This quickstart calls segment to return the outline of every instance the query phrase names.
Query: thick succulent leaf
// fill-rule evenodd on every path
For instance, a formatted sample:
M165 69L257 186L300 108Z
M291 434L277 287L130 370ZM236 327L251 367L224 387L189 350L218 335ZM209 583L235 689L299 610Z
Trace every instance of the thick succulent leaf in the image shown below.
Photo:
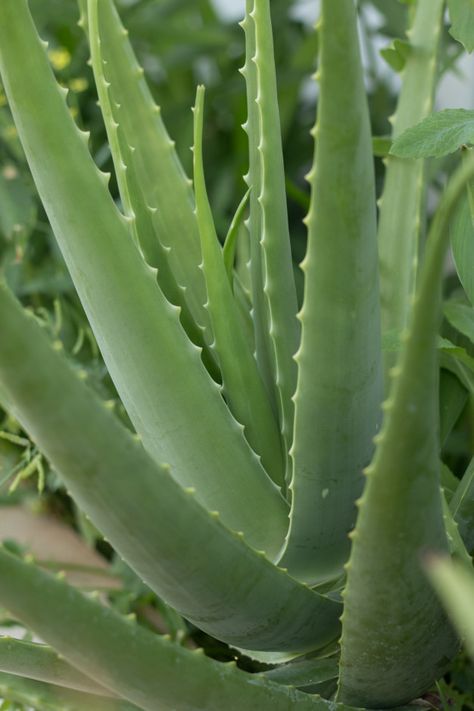
M22 704L37 711L139 711L138 707L124 700L116 699L107 699L101 696L66 689L62 687L9 674L0 672L0 696L4 699Z
M239 204L231 223L224 242L223 253L224 262L229 281L232 286L234 273L233 272L238 236L244 222L245 214L249 201L251 189L249 188Z
M263 675L250 675L236 668L235 663L223 664L176 644L161 636L155 635L95 600L87 597L66 583L11 555L0 549L0 604L46 641L79 670L147 711L196 711L204 709L208 711L250 711L257 708L263 711L311 711L341 710L345 708L267 680Z
M440 158L455 152L465 145L470 145L474 143L474 111L462 109L448 109L432 114L413 127L407 129L400 135L396 137L392 145L390 153L395 156L402 158Z
M259 128L258 158L260 165L260 179L258 201L261 208L261 243L263 278L268 329L263 336L268 339L274 383L277 391L277 402L283 436L288 452L293 434L293 397L296 387L297 368L293 358L297 350L299 342L299 325L297 321L297 300L293 272L289 233L282 145L270 8L270 0L254 0L252 13L255 31L255 54L252 60L255 64L257 93L255 99L258 108Z
M264 673L265 677L281 684L294 686L301 688L315 685L338 677L338 659L334 657L319 659L310 659L299 660L281 665L271 670Z
M73 372L63 356L53 350L44 333L33 318L25 314L3 286L0 290L0 321L3 335L0 345L0 378L16 416L59 473L77 503L126 561L155 592L185 617L215 637L244 648L277 651L309 651L327 644L338 634L341 605L300 584L248 546L242 536L225 528L216 512L209 513L197 501L194 490L183 490L172 477L169 467L156 464L143 448Z
M356 13L352 0L329 1L323 2L320 32L320 94L316 140L315 162L309 177L312 188L312 200L308 219L308 251L303 266L305 277L304 303L300 316L302 327L302 343L296 358L298 365L298 386L295 398L295 430L292 450L293 466L291 524L282 563L297 577L316 582L339 574L349 554L348 534L356 521L355 501L362 491L362 470L370 462L373 452L373 440L381 420L380 405L382 397L380 324L379 317L374 175L368 107L365 95L357 32Z
M452 25L450 31L451 35L463 45L467 52L472 52L474 49L474 4L473 0L448 0L448 6Z
M394 331L400 334L407 325L416 279L421 220L424 198L424 166L422 161L403 160L390 155L387 159L383 194L380 203L378 235L380 270L380 283L383 332ZM419 0L414 9L413 23L408 33L410 48L402 76L402 85L396 112L391 120L393 127L393 138L397 139L400 134L423 119L432 109L434 89L437 76L437 66L433 58L436 54L443 20L444 0ZM386 375L396 359L396 354L386 354Z
M457 524L461 536L469 553L474 552L474 458L468 466L464 475L450 502L450 509Z
M384 406L385 417L374 460L366 471L367 480L354 533L352 553L347 569L347 585L344 595L343 631L342 635L339 698L347 702L373 707L398 706L422 694L443 671L447 662L457 649L457 641L433 592L421 569L421 555L426 550L443 552L448 550L440 493L437 422L438 368L436 341L440 315L440 285L449 232L449 221L474 170L473 162L461 168L450 183L436 214L429 238L410 328L394 378L390 395Z
M471 268L474 263L474 230L469 201L466 197L453 219L451 227L452 250L457 272L463 287L470 302L474 307L474 270Z
M204 340L208 345L213 342L208 313L205 309L206 294L203 276L199 266L201 262L200 246L191 185L181 166L173 143L169 137L157 106L154 101L112 0L90 0L88 7L88 24L93 68L117 174L123 202L135 217L137 235L148 262L158 269L158 280L166 292L185 309L185 323L202 327Z
M0 672L11 674L67 688L103 696L114 696L111 692L95 682L91 679L75 669L63 659L51 648L43 644L31 643L3 636L0 640Z
M223 383L223 390L231 410L238 421L243 424L246 436L253 449L261 458L262 464L275 482L280 486L284 485L285 465L278 423L275 417L254 357L249 345L244 323L233 295L231 285L226 275L226 270L221 247L219 243L206 188L203 163L203 145L204 87L198 87L194 114L194 179L197 217L199 228L208 298L208 304Z
M277 402L271 357L271 349L268 337L269 325L264 293L263 259L261 243L262 227L262 209L259 199L262 187L262 170L259 150L260 138L260 123L258 106L256 102L258 94L258 81L256 65L254 60L256 51L256 32L253 11L255 0L246 0L246 12L242 27L245 33L246 56L244 66L241 71L246 81L247 93L247 121L242 125L248 136L249 146L249 170L244 179L251 191L249 217L247 223L250 240L249 263L252 309L255 337L255 347L257 363L271 401L274 412L278 412Z
M145 263L89 154L84 136L79 133L48 64L45 50L38 38L25 0L7 0L0 5L0 69L9 100L39 192L109 370L130 417L145 446L157 460L170 463L174 477L184 486L195 486L198 499L211 510L218 510L230 528L244 531L252 544L271 553L281 544L287 526L285 502L244 438L242 430L229 411L218 388L206 371L197 348L188 339L179 321L177 309L168 302L158 287L154 271Z

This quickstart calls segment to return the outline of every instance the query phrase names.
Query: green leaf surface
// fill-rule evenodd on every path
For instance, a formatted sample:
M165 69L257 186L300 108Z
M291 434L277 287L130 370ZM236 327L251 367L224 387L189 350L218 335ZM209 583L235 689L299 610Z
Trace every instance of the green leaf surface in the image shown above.
M281 684L287 685L291 685L301 688L315 685L338 677L338 659L332 657L320 659L311 659L297 660L277 667L264 673L265 677Z
M448 0L448 6L451 22L451 27L450 31L451 35L463 45L467 52L472 52L474 49L474 0Z
M461 536L469 553L474 552L474 458L467 468L450 502L450 508L459 530Z
M474 228L468 199L466 198L462 203L453 218L451 225L451 240L453 256L459 278L467 296L472 306L474 306L474 270L471 268L474 263Z
M0 671L54 685L107 697L114 696L111 692L78 671L61 658L56 652L46 645L22 641L3 636L0 640Z
M45 49L38 38L25 0L7 0L0 5L0 68L6 91L37 187L110 374L132 421L146 448L157 460L171 465L173 475L184 487L196 487L198 500L211 510L218 510L231 529L244 531L253 545L274 555L281 545L287 525L286 503L245 440L242 429L233 417L202 362L199 350L190 342L179 321L177 310L167 300L156 283L156 272L147 265L131 237L128 226L114 204L104 180L90 157L86 137L77 129L47 61Z
M474 572L462 563L452 561L446 557L433 557L426 559L426 569L431 581L461 637L464 638L469 655L474 659L474 618L472 601L474 597Z
M315 134L317 146L314 165L309 177L312 189L312 200L308 219L308 250L303 265L305 276L304 304L299 316L302 326L302 343L296 358L298 365L298 385L295 397L295 430L292 451L293 466L291 523L282 563L296 576L310 582L322 581L340 573L349 553L348 534L356 521L355 501L362 491L362 471L373 455L373 440L381 420L380 405L382 397L381 359L374 179L370 124L359 51L355 10L352 0L343 0L337 3L327 0L323 4L320 32L320 96Z
M245 213L248 205L251 191L249 187L239 204L233 218L224 242L223 253L223 257L226 270L230 283L233 284L233 272L236 250L238 236L244 222Z
M330 643L338 634L341 605L300 584L270 562L262 552L257 552L248 546L242 534L231 532L221 523L218 512L207 512L199 503L193 489L182 489L172 477L169 466L157 464L136 440L71 369L63 355L55 351L33 317L23 311L5 287L0 287L0 321L3 337L0 343L0 379L15 415L53 465L78 505L111 543L120 555L154 591L176 610L206 632L233 645L250 649L299 652L309 651Z
M410 55L412 47L410 43L405 40L395 39L390 45L379 52L391 68L400 73L405 67L407 60Z
M409 702L427 690L456 652L457 641L421 569L421 556L425 551L446 552L448 548L441 501L438 449L438 361L436 343L440 313L440 287L445 254L449 237L448 224L474 170L473 160L460 168L450 183L435 216L428 241L410 328L394 378L389 398L384 404L384 425L378 438L374 460L366 470L367 480L354 533L351 557L347 569L347 585L344 595L343 631L341 643L341 660L338 698L346 702L372 707L390 707Z
M194 200L190 182L185 175L178 158L174 144L170 139L162 119L160 109L155 103L112 0L90 0L88 8L89 16L88 20L92 63L124 206L134 219L136 234L148 262L154 267L158 267L158 281L170 298L184 309L183 322L198 341L211 344L213 339L208 314L204 306L206 299L205 283L200 268L201 258L199 237L194 210ZM203 332L196 333L192 324Z
M343 707L269 681L262 675L251 675L236 668L235 663L223 664L204 656L201 650L194 652L150 632L93 599L84 595L64 582L1 550L0 555L0 601L10 612L49 643L74 666L147 711L196 711L204 709L208 711L252 711L257 708L267 711L330 711L345 711ZM66 627L69 633L63 634Z
M440 445L443 446L462 412L466 404L468 396L468 392L456 375L443 368L440 371Z
M474 144L474 111L462 109L447 109L431 114L419 123L405 131L394 140L390 153L400 158L440 158L455 152L464 146Z
M474 343L474 307L454 302L447 302L444 306L443 312L450 324L473 343Z
M203 137L204 87L198 87L194 115L194 178L196 202L196 211L199 228L208 298L208 303L223 382L224 394L235 417L243 425L246 436L253 449L261 458L263 466L276 483L282 487L285 480L285 461L282 450L278 423L274 415L245 332L245 328L226 273L222 249L219 243L206 188L203 163Z
M419 243L425 192L424 162L396 158L391 154L387 159L384 187L379 206L378 242L379 248L381 308L383 332L395 331L401 334L407 325L417 278ZM407 37L411 47L402 75L402 85L395 114L391 119L393 130L392 138L396 140L407 129L417 124L432 110L434 90L438 74L437 63L433 59L436 55L443 22L444 0L419 0L413 10L413 17ZM388 371L396 363L396 353L385 355L385 381L388 388Z

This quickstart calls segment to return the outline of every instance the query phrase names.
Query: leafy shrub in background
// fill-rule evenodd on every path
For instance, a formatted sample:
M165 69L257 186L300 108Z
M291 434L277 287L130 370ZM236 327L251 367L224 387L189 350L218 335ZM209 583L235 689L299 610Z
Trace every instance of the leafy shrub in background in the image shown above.
M88 135L76 127L63 89L57 85L24 0L2 0L0 7L0 71L13 116L41 199L105 362L133 428L132 434L84 381L84 371L72 368L56 340L20 307L5 284L0 288L0 398L61 476L76 503L120 555L157 595L197 628L271 669L255 674L215 660L146 629L5 549L0 552L0 603L52 647L7 641L0 649L1 682L6 693L42 708L288 709L399 706L426 692L457 653L459 643L428 577L444 596L453 572L440 556L455 556L465 577L472 548L472 465L460 482L440 465L440 448L459 416L472 382L472 361L467 344L438 339L441 279L450 226L454 232L456 264L469 299L471 221L468 204L458 211L474 175L469 155L450 180L432 221L421 268L417 263L424 212L424 164L412 147L401 157L409 128L430 114L444 7L442 0L420 0L412 9L408 44L394 44L388 56L403 69L403 84L393 122L394 143L388 156L377 230L372 140L354 2L323 0L319 28L319 99L314 162L308 178L311 187L303 304L299 311L292 263L269 1L247 0L245 21L246 59L242 72L247 86L248 185L221 249L207 192L203 163L204 88L198 88L194 112L193 184L185 174L111 0L82 1L81 24L89 39L91 62L120 194L120 210L110 195L107 178L89 156ZM445 315L460 333L471 337L471 306L450 302ZM438 380L442 394L441 438L438 431ZM452 3L453 21L462 3Z

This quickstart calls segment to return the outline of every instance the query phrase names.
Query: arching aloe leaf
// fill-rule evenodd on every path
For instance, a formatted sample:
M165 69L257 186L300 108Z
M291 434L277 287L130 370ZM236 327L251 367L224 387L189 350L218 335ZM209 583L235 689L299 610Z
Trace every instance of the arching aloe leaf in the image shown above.
M448 546L441 503L437 432L437 387L438 365L436 343L440 313L440 286L444 257L449 237L449 221L474 171L473 161L460 169L450 183L435 216L429 239L410 329L394 379L390 396L384 405L385 419L373 462L367 470L367 480L353 537L353 547L347 570L347 585L344 595L343 631L342 635L339 698L347 702L372 707L400 706L423 693L440 674L457 649L457 640L421 569L421 556L425 550L447 552Z
M474 598L474 572L462 563L452 561L447 557L431 556L426 559L426 569L431 581L461 637L465 640L466 646L470 655L474 660L474 618L472 602Z
M344 711L345 707L310 696L268 680L263 675L251 675L237 669L234 663L222 664L199 653L190 651L119 616L115 611L84 595L61 580L54 578L0 549L0 601L11 613L48 642L75 667L147 711L197 711L202 708L208 711L252 711L257 708L267 711L331 711ZM70 634L63 634L66 627Z
M296 388L297 368L293 358L299 345L299 325L297 321L297 300L293 272L289 233L282 145L270 8L270 0L254 0L252 14L255 31L255 54L252 58L256 68L256 83L257 93L255 99L258 108L259 136L257 155L260 166L260 178L258 200L261 210L261 247L263 278L268 330L263 336L269 340L269 351L283 436L288 451L292 441L294 410L292 399Z
M59 656L56 652L46 645L26 642L3 636L0 640L0 671L54 685L107 697L114 694L78 671Z
M362 471L372 458L373 442L381 418L380 405L382 397L380 329L378 297L377 257L373 163L368 108L365 96L356 24L356 12L352 0L323 2L320 32L320 96L315 136L317 143L314 165L309 177L312 188L312 200L308 219L308 251L303 266L305 274L305 296L300 318L302 326L302 343L296 359L299 367L295 407L295 428L293 448L292 510L289 534L282 562L296 577L315 582L338 574L349 554L348 534L354 524L356 515L355 501L362 491Z
M156 282L156 274L146 264L130 237L128 230L88 152L85 136L79 133L48 64L45 50L38 38L25 0L7 0L0 5L0 68L5 88L37 187L109 370L130 417L145 446L157 460L170 463L174 477L184 486L195 486L198 499L211 510L218 510L231 529L244 531L252 544L269 552L279 548L287 526L286 504L245 440L242 429L234 419L202 363L198 349L190 342L180 324L177 311L164 297Z
M0 343L0 378L16 416L57 470L77 503L126 561L155 592L185 617L210 634L238 647L276 651L308 651L326 645L338 634L341 605L300 584L247 545L241 534L230 532L221 522L217 512L208 513L197 501L194 490L183 490L172 477L169 467L158 465L72 371L62 355L53 350L44 333L32 317L27 316L3 286L0 290L0 322L3 336ZM269 531L270 542L275 532Z
M233 270L235 258L238 235L244 221L245 211L248 205L251 191L249 188L239 204L230 226L224 243L223 252L223 257L226 270L231 286L233 283Z
M139 711L138 707L124 700L118 699L108 699L103 697L71 690L50 684L0 672L0 694L3 699L23 704L38 711Z
M223 381L224 392L230 407L237 420L243 424L247 438L255 452L261 456L263 466L275 482L280 486L284 484L285 467L278 424L275 418L254 358L249 346L243 322L233 295L231 285L226 277L226 270L221 247L219 243L206 188L203 163L203 138L204 87L198 87L194 115L194 179L197 217L201 241L201 247L208 297L208 304Z
M135 216L138 237L146 257L151 265L159 268L158 279L171 294L186 309L187 323L192 319L197 326L203 329L204 340L209 346L213 339L208 315L205 309L206 295L204 280L200 268L201 258L199 236L194 211L194 201L190 182L185 175L161 117L160 110L154 101L112 0L88 0L88 24L93 68L123 199ZM180 294L179 287L186 287Z
M424 196L424 166L422 161L396 158L392 155L387 158L384 189L380 204L378 233L380 273L380 284L383 332L402 333L407 324L416 282L417 262ZM413 21L408 32L409 50L402 76L402 85L396 112L391 120L393 127L393 138L397 139L400 134L423 119L432 110L434 89L437 76L436 54L443 21L444 0L419 0L413 10ZM396 353L388 353L385 358L386 384L388 388L388 371L396 361Z

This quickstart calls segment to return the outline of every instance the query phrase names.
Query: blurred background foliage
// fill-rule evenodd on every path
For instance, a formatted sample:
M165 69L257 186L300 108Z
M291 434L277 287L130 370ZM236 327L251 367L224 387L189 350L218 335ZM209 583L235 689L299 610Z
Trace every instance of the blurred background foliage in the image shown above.
M246 190L242 177L247 169L247 138L240 125L247 119L244 81L239 72L244 56L244 34L236 22L225 21L211 0L117 0L117 4L154 94L186 170L190 175L192 132L192 107L197 83L207 84L205 141L207 181L216 222L221 238L225 235L232 216ZM127 417L109 378L37 196L3 92L0 85L0 264L3 275L26 306L30 307L55 340L60 340L74 365L86 372L90 383L127 423ZM0 502L8 507L20 505L53 517L77 531L87 546L97 549L112 565L113 590L108 590L109 600L126 614L133 612L154 629L168 631L183 643L204 645L208 653L219 658L229 658L229 649L193 630L143 586L119 560L70 500L55 475L8 411L0 409ZM302 221L310 201L305 177L311 162L313 149L310 129L314 123L318 92L314 77L319 39L310 22L304 20L300 0L271 0L287 180L287 192L295 270L300 298L304 284L298 266L305 253L305 231ZM100 168L114 172L88 61L89 52L84 34L77 24L79 14L76 0L29 0L42 37L48 41L50 58L60 83L69 88L69 107L78 124L91 132L91 151ZM394 112L403 57L393 44L393 39L403 38L413 3L409 0L360 0L360 33L367 74L367 87L371 111L379 190L383 179L383 158L390 132L389 116ZM451 376L447 376L446 398L458 397L460 417L444 447L443 459L449 466L444 478L461 475L467 463L472 439L472 395ZM472 667L461 657L444 683L425 702L442 708L447 698L450 706L474 708ZM440 74L457 73L461 48L445 30L440 51ZM433 206L451 166L448 161L429 164L429 204ZM460 287L456 276L447 274L446 293L456 294ZM119 197L113 176L110 187L115 199ZM448 331L451 341L458 336Z

